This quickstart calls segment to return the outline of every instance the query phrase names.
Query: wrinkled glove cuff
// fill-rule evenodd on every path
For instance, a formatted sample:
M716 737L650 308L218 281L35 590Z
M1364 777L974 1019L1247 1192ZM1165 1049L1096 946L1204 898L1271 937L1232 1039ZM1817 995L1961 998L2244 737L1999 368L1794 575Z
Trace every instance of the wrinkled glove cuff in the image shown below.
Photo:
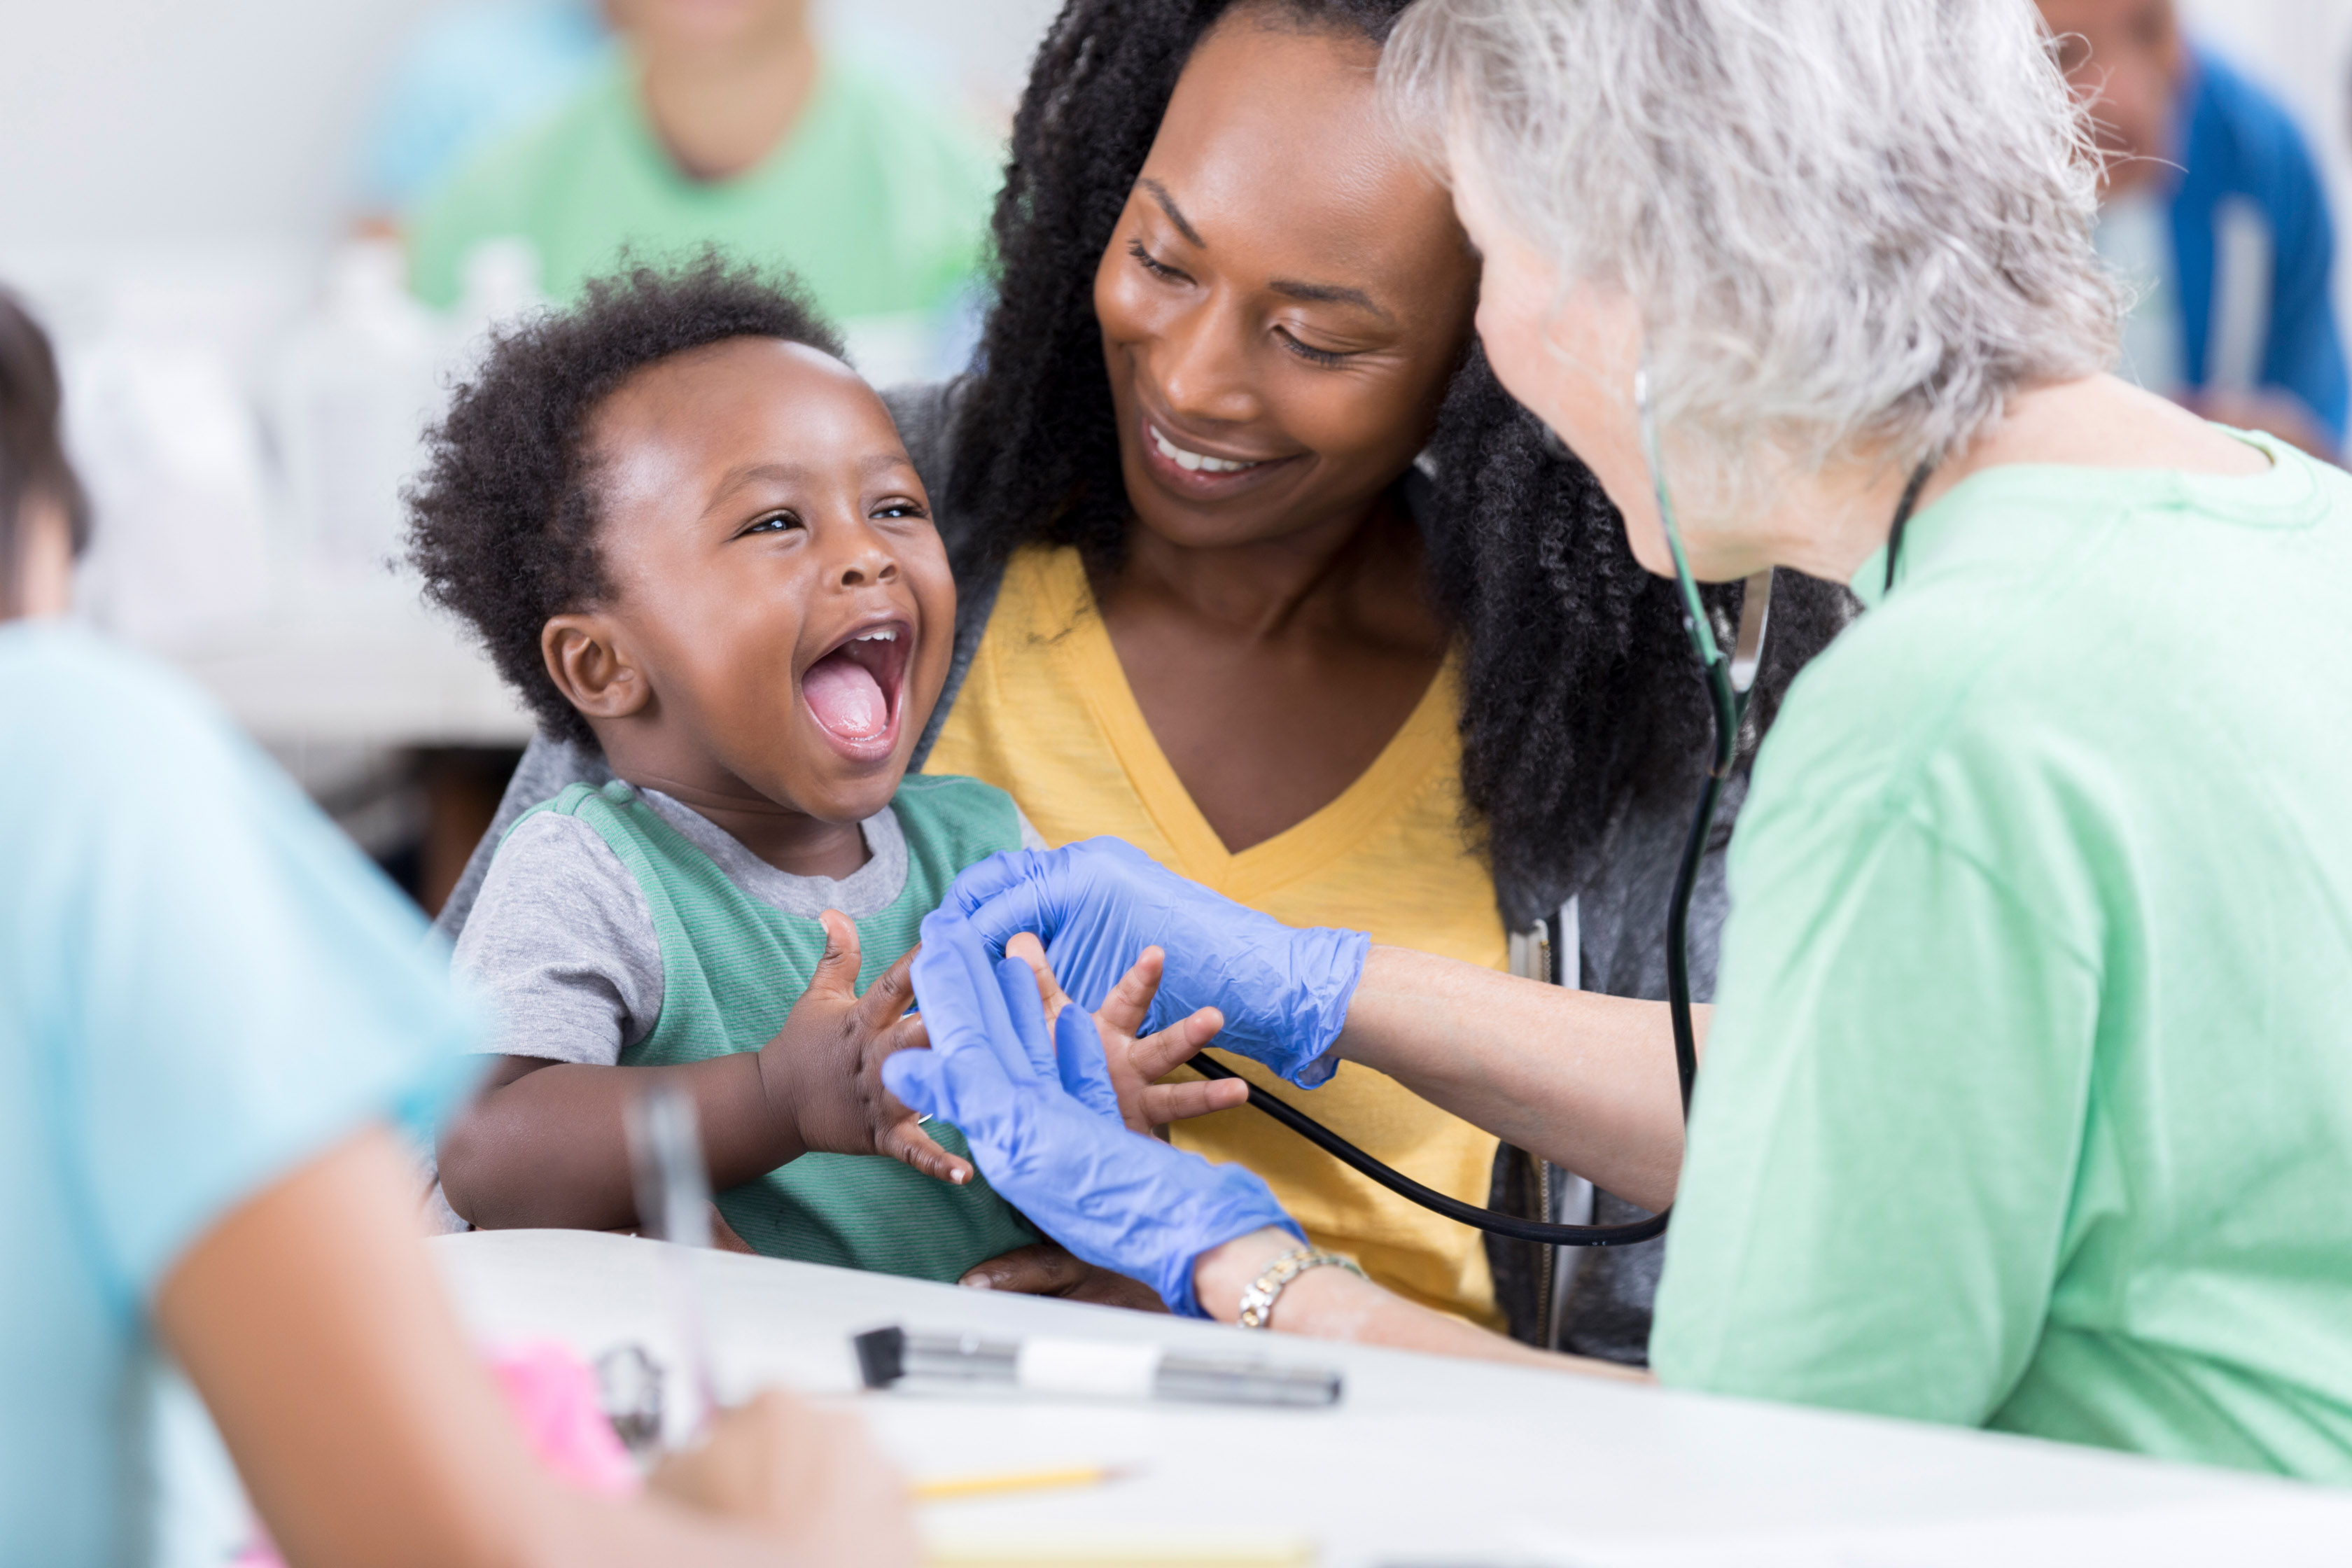
M1332 1049L1344 1027L1347 1013L1368 958L1371 940L1367 932L1332 928L1316 928L1298 932L1299 971L1324 974L1322 984L1301 988L1313 997L1313 1005L1294 1038L1300 1047L1287 1062L1275 1065L1287 1081L1302 1089L1313 1089L1330 1080L1339 1064Z
M1198 1300L1194 1277L1197 1259L1215 1247L1262 1229L1277 1228L1307 1240L1297 1223L1287 1215L1263 1179L1237 1163L1214 1165L1215 1181L1204 1184L1168 1219L1168 1229L1184 1239L1163 1259L1153 1287L1175 1314L1194 1318L1211 1317Z

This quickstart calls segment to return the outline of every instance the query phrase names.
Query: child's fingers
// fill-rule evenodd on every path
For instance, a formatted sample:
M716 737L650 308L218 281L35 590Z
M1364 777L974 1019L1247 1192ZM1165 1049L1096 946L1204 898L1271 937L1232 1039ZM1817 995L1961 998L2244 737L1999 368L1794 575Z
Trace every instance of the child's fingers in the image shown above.
M1248 1085L1241 1079L1199 1079L1147 1087L1141 1092L1139 1108L1146 1123L1153 1127L1239 1106L1247 1100Z
M806 990L835 996L845 1001L856 1001L856 980L861 965L860 940L856 923L840 910L825 910L818 917L826 935L825 947Z
M1164 963L1163 951L1156 946L1147 948L1118 983L1097 1013L1098 1022L1114 1033L1134 1036L1141 1032L1161 978Z
M883 1130L877 1141L877 1152L898 1159L927 1175L950 1184L962 1185L970 1182L974 1170L969 1162L950 1153L919 1125L910 1112L906 1120Z
M1223 1015L1217 1008L1205 1007L1163 1029L1136 1041L1128 1053L1130 1071L1146 1081L1159 1079L1183 1063L1208 1044L1222 1027Z
M1046 1024L1050 1026L1056 1021L1062 1009L1071 1001L1062 988L1051 967L1043 945L1033 933L1020 932L1008 939L1004 948L1007 957L1018 957L1035 973Z
M867 990L857 1003L856 1018L868 1032L879 1032L900 1020L914 999L911 979L911 966L920 944L898 959Z

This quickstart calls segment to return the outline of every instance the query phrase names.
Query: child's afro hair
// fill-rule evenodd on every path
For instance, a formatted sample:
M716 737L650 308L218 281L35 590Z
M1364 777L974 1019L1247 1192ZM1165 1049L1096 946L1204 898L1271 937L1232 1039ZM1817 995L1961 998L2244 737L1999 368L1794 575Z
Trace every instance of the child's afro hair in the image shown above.
M585 443L589 422L601 403L635 371L680 353L738 337L764 337L803 343L839 358L842 340L817 314L799 286L705 250L697 260L671 270L625 263L616 274L588 282L577 306L541 315L497 335L476 373L456 387L446 417L428 432L426 466L403 494L409 516L407 559L422 576L425 599L471 623L501 676L521 694L548 734L594 747L593 732L550 679L541 650L541 628L554 616L593 607L611 591L596 549L597 500Z

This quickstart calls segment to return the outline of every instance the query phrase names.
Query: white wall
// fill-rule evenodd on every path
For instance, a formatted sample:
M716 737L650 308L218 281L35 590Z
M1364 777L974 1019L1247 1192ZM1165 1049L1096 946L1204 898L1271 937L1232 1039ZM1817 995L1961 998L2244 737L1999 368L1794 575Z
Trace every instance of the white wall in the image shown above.
M325 238L344 221L351 153L377 82L404 35L427 15L470 0L0 0L0 250ZM959 89L1009 105L1055 0L835 0L821 6L827 27L867 49L903 47L924 74L953 78Z

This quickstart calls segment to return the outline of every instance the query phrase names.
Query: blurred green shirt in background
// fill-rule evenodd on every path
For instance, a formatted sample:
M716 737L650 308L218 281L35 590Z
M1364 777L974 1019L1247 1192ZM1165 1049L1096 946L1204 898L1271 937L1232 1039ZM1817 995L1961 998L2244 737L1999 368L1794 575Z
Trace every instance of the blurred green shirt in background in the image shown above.
M1882 599L1883 552L1854 581L1871 610L1798 679L1766 744L1733 842L1723 972L1658 1301L1652 1359L1666 1384L1971 1426L2352 1483L2352 707L2342 666L2342 592L2352 577L2352 479L2264 437L2274 468L2252 478L2020 465L1977 473L1913 521L1894 591Z
M412 289L425 303L446 310L459 300L465 260L482 241L512 237L528 240L539 254L541 288L557 302L572 299L585 279L611 269L627 246L644 261L675 261L713 243L739 260L791 268L833 320L948 310L978 276L1002 163L982 134L866 68L826 55L808 104L784 141L757 166L731 178L702 183L680 172L648 121L625 57L603 66L588 87L550 116L487 147L420 206L410 227Z

